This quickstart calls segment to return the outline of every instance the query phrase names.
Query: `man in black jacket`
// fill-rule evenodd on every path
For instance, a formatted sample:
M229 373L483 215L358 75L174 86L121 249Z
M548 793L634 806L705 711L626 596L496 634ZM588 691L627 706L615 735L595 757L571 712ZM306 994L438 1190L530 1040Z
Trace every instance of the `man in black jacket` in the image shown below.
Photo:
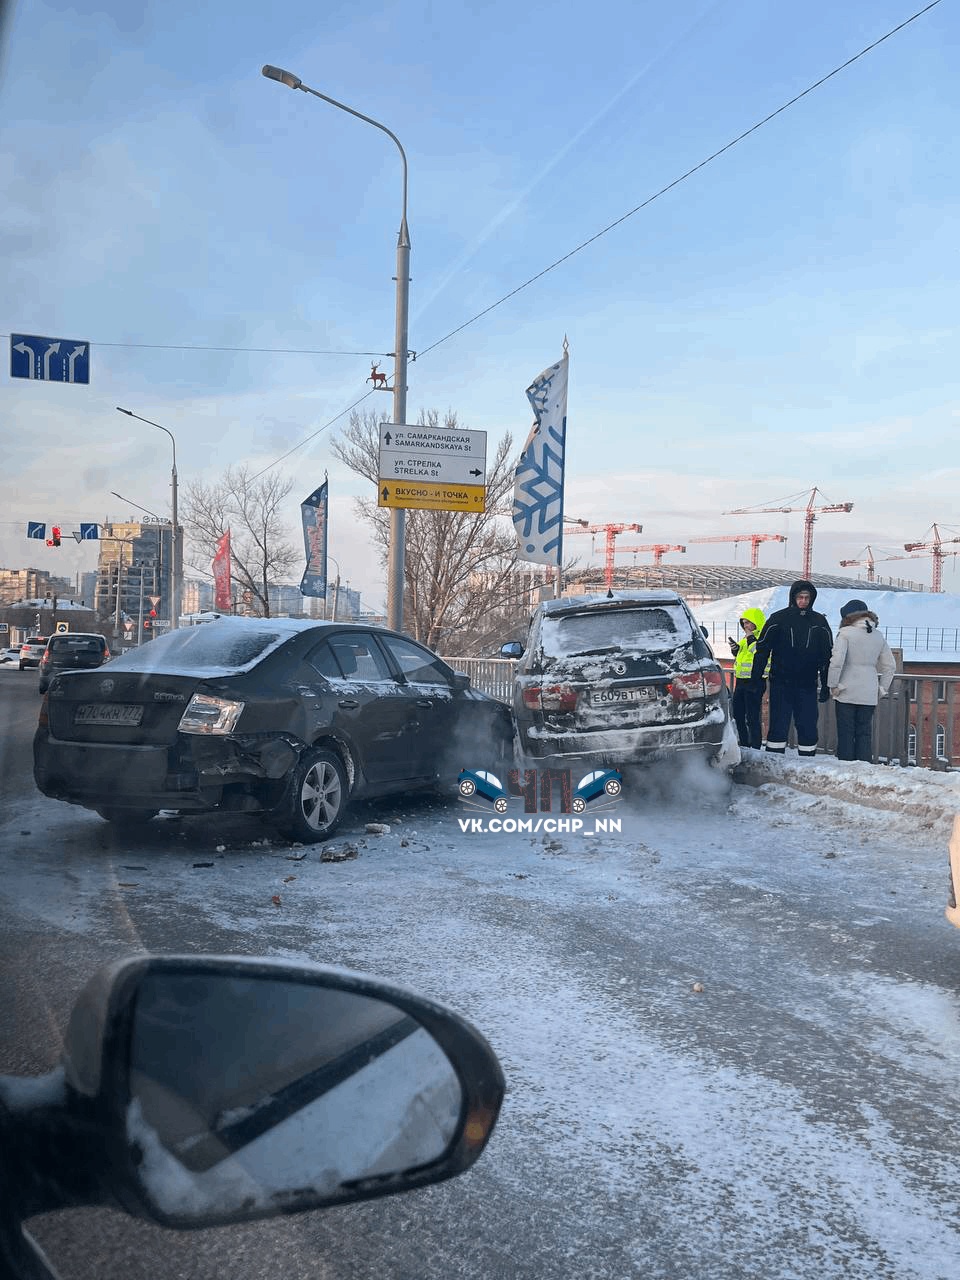
M769 683L770 690L768 731L765 750L784 754L791 718L796 728L798 751L802 758L816 755L818 735L818 682L820 703L830 698L827 675L833 644L832 632L826 617L812 608L818 592L808 580L797 580L790 587L788 607L770 615L756 643L752 679L765 670L770 656Z

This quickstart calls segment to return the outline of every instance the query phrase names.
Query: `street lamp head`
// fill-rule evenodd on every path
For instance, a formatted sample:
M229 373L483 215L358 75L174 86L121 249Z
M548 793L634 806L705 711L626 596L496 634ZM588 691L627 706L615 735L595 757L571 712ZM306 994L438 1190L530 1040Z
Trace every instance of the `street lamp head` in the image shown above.
M302 81L292 73L283 69L267 64L262 67L261 72L264 77L272 79L284 84L292 89L299 89L302 85Z

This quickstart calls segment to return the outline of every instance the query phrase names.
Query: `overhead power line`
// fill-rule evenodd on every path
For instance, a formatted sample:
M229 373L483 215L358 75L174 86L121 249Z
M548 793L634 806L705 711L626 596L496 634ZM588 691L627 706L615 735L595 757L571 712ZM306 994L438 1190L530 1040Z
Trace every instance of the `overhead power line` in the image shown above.
M932 0L926 6L848 59L681 175L543 269L437 341L421 350L418 355L418 360L534 283L672 190L820 87L939 4L941 0Z
M536 282L688 179L871 52L938 5L940 0L932 1L859 51L678 177L543 269L433 343L417 352L419 360ZM314 438L356 405L352 405L263 470L268 470Z
M517 295L668 193L805 98L937 6L942 0L933 0L875 40L682 174L516 287L416 354L421 359ZM364 351L356 352L321 350L204 346L193 344L90 343L97 346L173 350L200 350L239 353L300 354L350 356L377 356L388 357L393 353ZM372 393L371 389L352 404L311 433L257 474L262 475L308 443L361 403Z
M197 344L172 344L117 342L103 342L92 340L90 346L138 349L154 349L180 351L196 350L201 351L235 353L292 354L339 356L351 357L364 356L378 356L385 358L391 356L392 352L273 348L261 348L205 345ZM7 333L0 336L6 338L12 336Z

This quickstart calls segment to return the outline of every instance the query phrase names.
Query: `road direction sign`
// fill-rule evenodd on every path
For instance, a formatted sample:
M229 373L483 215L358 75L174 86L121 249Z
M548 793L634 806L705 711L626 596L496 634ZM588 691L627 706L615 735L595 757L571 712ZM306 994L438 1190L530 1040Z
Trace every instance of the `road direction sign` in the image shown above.
M81 341L20 334L10 334L11 377L40 380L88 384L90 368L90 343Z
M385 423L380 423L378 504L385 507L482 512L485 506L486 432Z
M381 480L378 492L378 505L382 507L410 509L437 510L479 514L485 511L486 490L484 485L452 485L437 483L400 484Z

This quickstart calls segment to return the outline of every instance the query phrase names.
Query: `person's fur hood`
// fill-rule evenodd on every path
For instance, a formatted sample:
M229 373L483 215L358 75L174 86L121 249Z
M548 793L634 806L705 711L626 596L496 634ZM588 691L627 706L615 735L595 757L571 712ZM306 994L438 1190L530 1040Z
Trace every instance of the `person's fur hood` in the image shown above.
M867 629L870 630L879 624L878 616L871 610L852 612L841 619L840 626L842 628L850 626L866 618L868 625Z

